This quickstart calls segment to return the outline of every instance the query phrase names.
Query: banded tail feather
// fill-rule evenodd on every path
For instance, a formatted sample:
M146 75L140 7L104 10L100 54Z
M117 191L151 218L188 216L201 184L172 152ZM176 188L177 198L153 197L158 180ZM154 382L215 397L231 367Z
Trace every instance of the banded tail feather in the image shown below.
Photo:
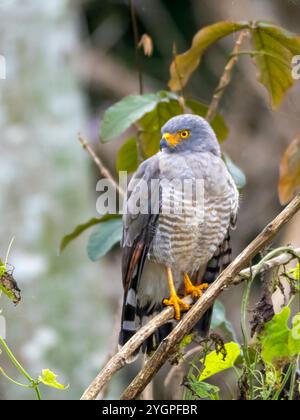
M217 278L222 271L230 264L232 256L232 250L230 244L230 235L229 230L226 236L222 244L221 244L212 258L208 263L204 272L201 283L205 283L212 284ZM204 338L208 336L210 328L213 311L213 304L204 314L195 326L194 331L202 337Z
M136 275L133 279L130 287L124 299L122 317L121 328L119 336L119 347L121 347L140 329L142 325L148 322L151 318L160 313L163 308L163 303L157 304L149 308L149 305L142 307L140 304L138 297L138 276ZM143 353L149 354L155 351L164 338L168 336L172 329L173 322L169 322L160 327L150 336L144 342L126 361L127 363L131 363L136 360L141 348Z
M138 330L146 322L162 310L163 306L162 302L151 306L141 306L138 298L140 280L147 254L147 246L142 250L142 255L128 284L127 292L125 293L123 305L121 329L119 337L119 347L123 346ZM201 276L201 283L213 283L222 271L228 266L231 261L231 257L230 236L228 232L223 242L219 247L214 255L208 263L205 269L203 276ZM137 359L141 347L143 353L149 354L155 351L164 338L168 336L175 323L171 321L161 327L144 342L142 346L133 353L125 362L130 363ZM196 325L193 330L202 337L206 337L209 332L213 310L213 306L208 309L200 320Z
M119 337L119 347L122 347L125 343L131 339L141 326L141 318L139 314L140 312L138 306L138 298L137 296L139 283L149 248L145 246L140 246L136 248L136 255L132 260L136 258L138 262L134 265L129 263L129 268L123 272L124 286L125 291L124 296L122 312L121 327ZM138 349L128 358L127 362L130 363L134 361L138 357L139 349ZM127 267L125 263L123 267Z

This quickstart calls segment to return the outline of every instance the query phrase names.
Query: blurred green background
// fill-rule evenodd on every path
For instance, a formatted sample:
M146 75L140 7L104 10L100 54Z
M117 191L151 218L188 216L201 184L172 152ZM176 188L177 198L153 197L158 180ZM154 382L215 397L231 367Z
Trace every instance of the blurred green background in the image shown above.
M71 385L68 390L62 392L42 388L43 398L78 399L105 359L109 346L118 298L121 294L120 255L117 249L98 263L91 263L86 254L87 232L58 257L59 239L76 225L95 215L97 172L77 141L78 132L85 134L110 169L114 171L115 153L123 139L118 139L108 145L100 146L98 136L101 115L108 106L125 95L138 92L132 29L127 0L51 0L47 2L36 0L0 0L0 54L6 57L7 78L0 81L0 157L0 256L4 258L10 239L16 237L9 261L15 268L14 274L22 290L22 302L16 308L2 296L0 306L7 319L7 340L19 359L35 377L46 366L59 374L60 381ZM238 228L234 236L234 249L236 254L280 209L277 194L278 168L281 155L294 136L300 131L300 82L296 83L277 113L271 112L266 91L255 81L255 68L248 57L240 61L232 83L221 104L221 110L230 128L230 135L223 147L247 175L248 183L243 193ZM202 26L226 19L235 20L267 19L295 32L299 31L300 1L293 0L222 0L135 0L140 34L147 32L154 40L154 56L142 59L146 92L166 88L174 41L178 52L188 49L194 33ZM231 36L221 41L206 54L200 69L196 72L187 88L187 94L209 102L236 36ZM0 376L0 399L35 398L30 391L15 387ZM235 325L239 325L240 288L229 295L225 293L223 301L231 304L227 314ZM135 367L131 367L114 380L109 396L116 397ZM2 355L0 362L15 379L19 377ZM293 229L285 233L285 242L291 238Z

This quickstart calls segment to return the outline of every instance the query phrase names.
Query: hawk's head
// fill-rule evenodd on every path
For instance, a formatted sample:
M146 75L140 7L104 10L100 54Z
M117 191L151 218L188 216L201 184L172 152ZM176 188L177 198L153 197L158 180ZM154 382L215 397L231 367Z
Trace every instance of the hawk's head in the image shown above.
M203 118L199 116L190 114L184 114L171 118L162 128L162 138L160 144L162 150L169 152L181 152L185 151L198 152L205 152L205 151L220 155L220 148L215 134L209 123Z

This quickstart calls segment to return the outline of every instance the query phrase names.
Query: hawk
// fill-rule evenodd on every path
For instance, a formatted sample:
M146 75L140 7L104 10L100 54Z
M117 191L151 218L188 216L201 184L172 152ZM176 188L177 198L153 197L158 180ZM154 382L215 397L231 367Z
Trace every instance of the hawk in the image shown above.
M124 204L122 246L123 250L122 269L124 297L119 345L124 345L146 321L150 317L161 311L164 305L174 306L174 320L160 328L144 343L143 348L148 353L156 349L159 344L170 332L176 320L180 319L182 311L186 311L190 308L181 297L190 294L194 299L199 298L207 287L230 262L231 250L229 242L229 229L235 225L238 208L239 196L235 183L222 160L220 148L214 131L206 120L196 115L185 114L171 118L163 127L159 152L141 164L129 183ZM204 337L208 334L212 312L211 307L194 328Z

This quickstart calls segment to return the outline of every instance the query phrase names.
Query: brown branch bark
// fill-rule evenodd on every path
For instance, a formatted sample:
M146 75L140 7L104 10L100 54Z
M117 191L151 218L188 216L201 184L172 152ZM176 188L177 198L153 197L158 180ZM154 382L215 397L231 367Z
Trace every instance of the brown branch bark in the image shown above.
M278 232L293 216L300 208L300 194L298 194L286 208L270 223L261 232L221 274L218 278L209 288L203 296L191 308L166 339L164 339L155 353L148 361L143 368L127 388L121 396L121 400L128 400L135 399L143 390L168 359L176 346L193 327L218 296L219 296L223 289L231 285L234 279L238 274L252 259L261 250L271 241Z
M211 122L215 116L218 110L219 104L223 96L225 89L229 84L231 80L232 71L235 65L238 60L238 53L241 49L242 43L247 34L247 30L243 30L240 34L236 42L230 58L226 65L223 73L221 77L218 85L214 92L213 97L206 115L206 121Z
M190 328L191 323L195 324L205 311L222 291L225 288L232 284L237 284L249 278L255 266L240 270L247 264L276 234L292 217L300 209L300 195L298 195L262 232L233 262L219 277L215 283L209 288L205 294L193 307L173 331L154 355L155 359L148 360L141 372L147 369L145 377L146 381L150 381L156 372L148 370L152 363L154 368L158 370L167 359L173 344L172 343L180 341L178 330L183 329L182 338ZM173 307L167 307L138 331L106 365L89 386L81 398L83 400L94 400L111 379L113 375L123 367L126 363L126 359L158 328L173 318ZM287 264L292 260L300 256L300 248L294 250L295 255L286 252L268 261L261 267L261 271L266 271L278 266ZM147 384L149 382L141 383L141 375L139 374L135 381L139 378L139 386L138 391L133 398L137 396ZM162 351L161 347L166 348L167 352L166 359L161 362L161 357ZM159 352L159 365L156 364L157 352ZM191 298L187 297L185 301L191 303ZM129 394L123 393L123 400ZM170 336L176 332L175 339ZM132 383L128 389L132 391ZM190 316L186 322L188 315L192 316L192 322Z
M138 331L119 351L116 355L111 358L111 359L93 381L83 394L80 400L95 400L106 384L116 372L120 370L126 363L126 359L136 351L146 339L161 326L163 325L174 317L174 312L172 307L166 307L162 312L155 317L148 323L140 329ZM184 299L185 303L191 304L192 300L189 296Z

